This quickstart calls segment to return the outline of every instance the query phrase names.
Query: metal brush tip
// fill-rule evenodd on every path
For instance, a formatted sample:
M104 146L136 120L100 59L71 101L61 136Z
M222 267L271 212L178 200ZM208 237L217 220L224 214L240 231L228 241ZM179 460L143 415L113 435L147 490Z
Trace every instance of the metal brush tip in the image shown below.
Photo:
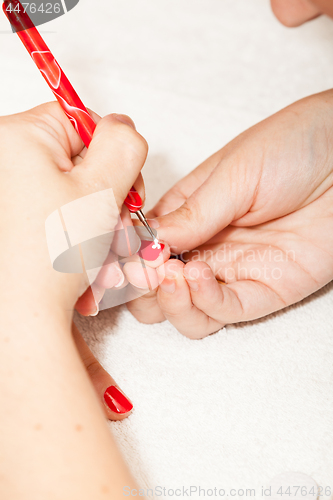
M145 227L153 239L153 242L154 244L152 248L155 249L161 249L161 245L156 237L156 236L149 225L147 220L145 216L141 210L139 211L137 211L136 214L139 219Z

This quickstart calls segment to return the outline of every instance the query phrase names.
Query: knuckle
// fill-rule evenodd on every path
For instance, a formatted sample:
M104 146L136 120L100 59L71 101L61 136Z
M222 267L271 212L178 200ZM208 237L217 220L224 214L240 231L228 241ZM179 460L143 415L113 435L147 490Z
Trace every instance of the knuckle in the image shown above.
M97 376L104 371L103 370L103 369L98 361L94 358L95 359L91 359L85 362L85 366L87 371L89 375L93 378Z
M109 115L101 120L98 125L101 130L103 127L107 127L109 129L108 132L113 138L117 139L126 146L126 151L130 153L131 151L141 158L145 159L148 153L148 144L144 137L139 134L133 127L123 122L114 119L113 115Z
M185 201L185 202L177 211L179 216L182 221L182 224L186 224L187 227L195 229L197 227L198 223L202 218L202 211L199 204L195 198L196 197L192 197Z
M176 320L179 319L183 318L186 312L183 305L180 301L170 301L169 299L165 300L158 294L158 303L163 313L169 320L172 319Z
M201 279L204 275L207 268L210 269L208 265L203 262L199 261L192 261L188 263L187 263L185 267L185 276L191 279L197 280Z
M141 158L145 160L148 154L148 144L144 137L134 130L128 127L127 129L127 133L129 133L129 141L134 149L137 155Z

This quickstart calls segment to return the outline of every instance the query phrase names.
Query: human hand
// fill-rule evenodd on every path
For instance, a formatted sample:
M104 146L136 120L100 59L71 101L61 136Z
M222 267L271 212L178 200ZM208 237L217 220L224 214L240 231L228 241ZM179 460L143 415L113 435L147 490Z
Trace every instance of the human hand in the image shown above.
M169 319L181 333L193 338L199 338L216 331L226 324L256 319L301 300L329 282L333 277L333 91L327 91L295 103L243 133L175 185L160 201L149 216L158 218L160 237L169 243L174 254L183 253L186 265L179 261L169 261L165 266L164 274L171 279L165 279L157 291L128 304L129 309L140 321L153 322ZM148 301L150 314L142 313L147 310ZM217 279L226 283L221 285Z
M129 190L134 183L143 199L144 189L140 172L147 154L147 143L135 130L133 122L127 117L120 115L111 115L103 119L94 114L95 119L99 123L88 151L57 103L49 103L20 114L0 118L0 130L2 145L0 152L0 185L2 208L0 227L2 238L0 269L3 282L1 304L14 323L3 324L3 330L13 330L13 324L17 322L17 308L26 308L38 324L37 317L47 316L52 327L60 333L67 332L70 337L73 308L78 299L89 283L84 274L70 269L65 274L52 269L45 233L45 222L52 213L65 206L102 192L102 198L96 197L90 213L79 213L71 234L93 230L96 235L112 232L119 224L119 210L128 228L131 224L130 216L122 206ZM129 415L131 403L117 409L117 400L103 397L107 388L117 386L94 357L74 326L72 332L80 355L90 375L108 418L117 419ZM98 246L91 249L100 252L102 266L104 252L109 253L109 247ZM109 287L114 286L109 266L109 275L103 279ZM121 240L111 242L115 253L119 248ZM25 316L25 326L30 322L29 318ZM89 301L84 293L86 306ZM122 395L113 390L122 400ZM135 246L135 237L131 242ZM56 247L59 242L53 241Z
M147 156L147 143L135 130L133 122L126 116L110 115L99 122L88 152L76 132L57 103L49 103L24 113L0 118L0 127L3 146L0 151L1 171L1 195L4 216L1 223L2 234L6 237L6 245L11 257L6 263L11 265L11 272L18 276L33 275L37 289L43 289L46 280L50 280L47 291L53 294L60 294L64 307L69 308L74 305L85 285L83 273L59 273L52 269L46 245L45 232L45 222L52 213L74 201L88 198L92 194L106 194L100 198L95 196L90 218L74 221L75 230L79 233L87 226L94 224L99 217L95 231L97 235L113 231L119 219L119 211L133 182L143 197L144 193L142 178L138 176ZM24 252L26 260L22 261L13 257ZM96 122L101 119L95 115Z

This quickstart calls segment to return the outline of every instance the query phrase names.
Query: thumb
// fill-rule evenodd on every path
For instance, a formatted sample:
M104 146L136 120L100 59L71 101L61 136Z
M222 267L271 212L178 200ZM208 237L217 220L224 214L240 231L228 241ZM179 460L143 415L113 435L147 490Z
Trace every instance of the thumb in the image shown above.
M112 188L118 207L121 207L131 188L136 182L143 167L148 153L148 146L146 141L136 130L133 122L128 116L122 115L112 114L105 117L98 122L95 132L87 152L82 162L72 170L71 174L80 185L86 187L94 192L100 190ZM139 191L143 192L142 185Z
M62 227L65 232L66 240L64 244L68 251L62 253L58 268L62 272L86 272L89 280L89 284L93 283L100 269L108 256L115 229L120 219L120 212L124 201L137 178L145 162L148 150L147 144L141 135L136 132L133 122L128 117L121 115L110 115L100 120L97 125L93 138L82 162L75 166L67 175L71 180L70 187L74 197L73 201L61 207L61 227L57 224L57 231L51 243L58 250L59 231L63 240Z
M199 188L190 195L183 205L176 210L164 216L157 218L158 226L158 235L160 239L167 242L175 253L179 253L191 250L206 242L232 222L244 216L252 206L258 180L254 174L236 164L228 159L221 161Z

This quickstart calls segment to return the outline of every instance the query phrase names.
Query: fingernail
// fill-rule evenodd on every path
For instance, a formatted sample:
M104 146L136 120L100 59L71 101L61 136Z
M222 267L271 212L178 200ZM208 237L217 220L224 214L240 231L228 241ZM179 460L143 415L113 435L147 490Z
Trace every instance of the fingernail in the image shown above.
M95 312L90 314L89 316L94 317L96 317L99 313L99 306L100 305L96 304L96 308Z
M175 292L176 286L175 280L170 278L166 277L159 286L164 293L168 293L171 294Z
M159 222L155 219L149 219L148 222L149 226L154 229L158 229L160 226Z
M114 118L123 123L131 127L135 130L136 130L136 128L134 122L127 116L119 114L113 114Z
M125 278L125 277L121 270L119 270L119 281L115 286L115 288L118 288L122 286L124 282Z
M139 251L138 252L139 257L147 261L153 261L157 260L160 255L165 247L166 246L162 243L159 244L159 249L156 245L155 242L151 241L143 241L145 240L141 241L141 246Z
M199 285L197 281L189 279L185 277L186 280L188 285L192 291L198 291L199 287Z
M121 414L127 413L133 409L133 405L127 398L118 388L114 386L109 386L106 390L104 394L104 399L106 403L110 410L116 413Z

